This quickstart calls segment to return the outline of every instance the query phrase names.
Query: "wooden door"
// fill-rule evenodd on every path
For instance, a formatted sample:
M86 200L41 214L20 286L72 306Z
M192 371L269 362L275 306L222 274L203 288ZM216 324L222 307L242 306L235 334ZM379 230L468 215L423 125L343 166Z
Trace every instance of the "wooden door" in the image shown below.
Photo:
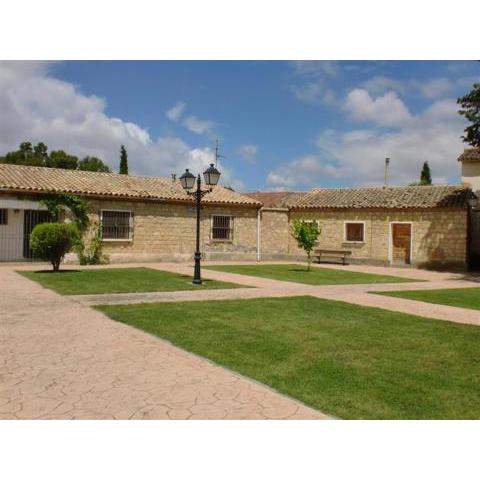
M392 226L392 263L402 263L409 264L411 261L410 255L411 251L411 224L393 223Z

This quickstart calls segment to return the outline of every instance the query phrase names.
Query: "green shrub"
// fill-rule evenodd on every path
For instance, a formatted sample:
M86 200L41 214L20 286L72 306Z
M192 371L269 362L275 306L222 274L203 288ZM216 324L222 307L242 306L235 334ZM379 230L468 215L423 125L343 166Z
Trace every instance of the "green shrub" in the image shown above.
M94 235L91 240L88 248L85 248L83 242L78 242L76 249L79 259L80 265L92 265L105 264L109 263L109 257L102 253L102 240L100 230L100 228L97 228Z
M53 267L53 271L58 271L61 262L64 256L75 244L79 238L79 233L77 228L74 224L56 223L43 223L36 225L30 236L30 247L35 256L43 260L50 261Z

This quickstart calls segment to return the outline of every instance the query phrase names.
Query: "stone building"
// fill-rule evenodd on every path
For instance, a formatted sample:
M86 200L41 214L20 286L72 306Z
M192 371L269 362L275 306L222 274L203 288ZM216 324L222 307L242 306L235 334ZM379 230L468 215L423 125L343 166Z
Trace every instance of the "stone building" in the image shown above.
M401 264L424 267L467 268L474 242L470 233L473 228L471 204L474 194L468 186L436 186L364 188L313 189L309 192L260 192L243 194L218 186L204 197L201 221L201 249L205 259L262 261L304 259L304 254L298 248L290 233L293 221L299 219L318 222L321 229L318 247L324 249L339 249L351 252L351 262L365 262L384 265ZM0 164L0 261L31 260L28 238L33 226L48 219L48 213L40 200L47 195L62 193L81 196L89 202L90 229L86 234L86 242L98 230L102 238L103 251L110 256L111 262L132 261L179 261L192 259L195 242L195 211L193 201L182 188L178 180L154 177L144 177Z
M185 193L178 180L164 178L131 176L115 174L0 164L0 260L7 261L29 260L32 256L28 244L29 234L36 224L46 221L48 215L40 200L47 195L61 193L81 196L88 201L90 224L86 242L99 227L102 238L103 252L109 255L111 262L159 260L179 261L191 259L195 244L195 231L196 212L192 198ZM256 259L258 211L261 204L251 198L218 185L204 197L201 221L201 250L206 258L225 259Z
M480 195L480 148L468 148L459 156L458 161L461 162L461 173L462 183L466 186L471 188L478 198ZM470 229L470 243L469 247L470 255L469 263L472 268L480 269L480 204L477 202L471 202Z
M295 220L316 221L321 231L317 247L326 250L341 250L351 252L351 263L412 265L429 268L466 268L468 261L468 199L473 195L468 188L459 186L410 186L405 187L355 188L315 189L304 194L286 193L282 196L270 197L268 193L259 192L251 194L252 198L268 203L261 208L261 259L299 258L303 255L289 233Z

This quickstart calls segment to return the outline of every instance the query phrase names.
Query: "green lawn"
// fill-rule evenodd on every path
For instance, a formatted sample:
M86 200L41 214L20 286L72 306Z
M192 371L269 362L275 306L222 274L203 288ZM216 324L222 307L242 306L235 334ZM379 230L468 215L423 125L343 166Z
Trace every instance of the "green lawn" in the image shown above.
M374 293L388 296L404 298L413 300L417 300L425 302L453 306L480 310L480 288L457 288L449 289L427 290L406 291L372 292Z
M190 276L141 267L143 268L118 268L83 270L64 270L57 273L50 271L34 272L30 271L16 271L20 274L39 283L43 286L65 295L123 293L148 292L165 292L187 290L233 288L243 287L237 284L204 279L203 284L199 286L193 284Z
M102 306L96 307L113 319L133 326L164 338L181 347L266 384L326 413L347 419L480 419L480 327L457 324L388 311L310 297L239 300Z
M345 284L378 283L391 283L414 282L418 280L385 275L380 275L354 272L345 270L312 267L310 271L306 271L306 266L298 264L263 264L259 265L219 265L204 267L213 270L241 274L286 281L302 283L314 285Z

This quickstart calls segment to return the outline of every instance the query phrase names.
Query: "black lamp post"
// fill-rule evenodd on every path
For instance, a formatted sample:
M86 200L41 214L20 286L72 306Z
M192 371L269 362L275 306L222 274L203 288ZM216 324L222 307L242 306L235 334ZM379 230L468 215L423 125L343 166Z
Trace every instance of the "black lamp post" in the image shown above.
M180 176L180 182L187 194L194 197L196 204L196 249L194 255L195 262L193 284L202 284L201 275L201 268L200 263L201 259L200 244L200 222L201 200L204 195L212 191L212 187L217 184L221 174L215 167L213 163L203 173L205 183L209 188L205 190L202 190L201 185L201 175L198 173L197 179L187 168L184 174ZM196 180L196 189L191 191L194 187Z

